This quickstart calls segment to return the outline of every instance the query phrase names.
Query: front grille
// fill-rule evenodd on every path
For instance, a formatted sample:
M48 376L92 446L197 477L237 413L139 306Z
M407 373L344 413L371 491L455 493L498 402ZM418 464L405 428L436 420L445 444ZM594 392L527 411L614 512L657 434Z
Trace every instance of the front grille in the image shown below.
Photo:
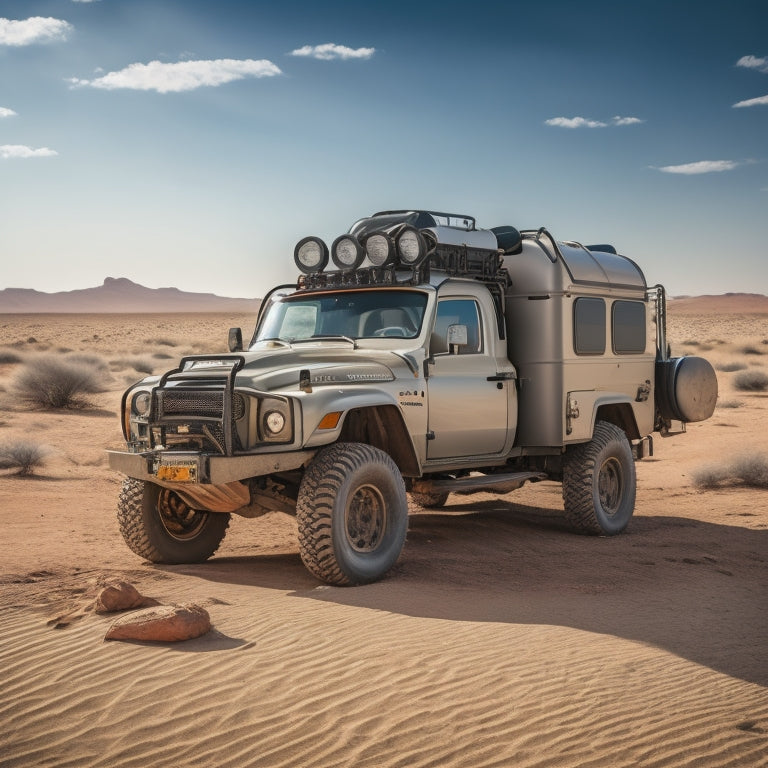
M195 416L199 417L221 419L223 416L225 393L223 389L208 391L175 389L157 390L158 402L158 416Z

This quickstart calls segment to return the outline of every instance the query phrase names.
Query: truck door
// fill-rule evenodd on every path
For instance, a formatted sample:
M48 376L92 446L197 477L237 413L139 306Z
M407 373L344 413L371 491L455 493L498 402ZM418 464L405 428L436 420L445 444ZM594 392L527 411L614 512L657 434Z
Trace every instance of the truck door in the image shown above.
M508 387L514 386L514 381L501 379L497 376L497 366L495 358L484 342L482 316L477 301L470 298L446 298L438 302L436 320L430 343L431 364L429 368L428 389L428 428L427 459L435 459L500 453L506 443L508 415ZM467 327L467 344L449 345L449 327L458 325Z

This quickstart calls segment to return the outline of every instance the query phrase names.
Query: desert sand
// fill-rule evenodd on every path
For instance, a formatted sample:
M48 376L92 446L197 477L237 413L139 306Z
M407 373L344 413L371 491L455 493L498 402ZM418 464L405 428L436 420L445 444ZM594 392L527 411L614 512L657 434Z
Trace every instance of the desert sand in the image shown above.
M745 454L768 455L768 393L735 392L732 373L718 372L721 404L708 422L689 426L687 434L655 441L655 456L639 463L636 515L625 535L609 538L578 537L562 528L560 486L546 482L503 496L452 496L444 511L413 516L404 553L386 580L363 588L332 588L317 582L300 563L293 518L277 513L252 521L234 517L220 552L205 565L157 567L131 554L116 528L115 505L122 478L107 467L105 449L122 445L117 413L125 383L140 378L131 361L162 371L188 352L222 351L229 325L253 326L249 315L0 315L0 351L15 351L22 360L41 351L97 354L109 362L109 389L93 397L93 407L71 412L29 411L15 402L11 384L21 362L0 364L0 442L29 438L52 447L48 462L29 478L0 471L0 521L4 551L0 571L0 766L445 766L450 767L651 766L768 766L768 493L738 485L699 491L691 481L698 468ZM113 617L86 611L101 583L121 578L162 603L196 602L207 609L215 628L203 637L175 645L103 641ZM704 354L715 364L739 363L768 372L768 314L714 312L687 302L684 313L670 309L669 332L674 351Z

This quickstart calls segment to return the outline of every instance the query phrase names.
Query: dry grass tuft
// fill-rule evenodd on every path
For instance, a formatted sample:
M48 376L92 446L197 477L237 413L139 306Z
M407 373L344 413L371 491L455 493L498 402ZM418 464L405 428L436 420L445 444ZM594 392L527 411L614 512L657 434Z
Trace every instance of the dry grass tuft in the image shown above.
M763 351L752 345L745 345L741 347L737 350L744 354L749 355L762 355Z
M746 364L739 362L732 362L728 363L722 363L717 365L717 370L724 372L732 372L744 370L748 367Z
M165 346L174 347L179 345L179 341L165 337L157 337L155 338L145 339L144 344L152 346L154 345L161 346Z
M762 371L758 370L749 370L738 374L734 379L734 385L737 390L748 392L762 392L768 390L768 375Z
M717 402L717 408L735 409L743 407L743 402L738 400L723 400Z
M42 466L51 451L48 447L24 440L0 444L0 469L16 469L15 475L26 476L33 474L34 470Z
M26 360L12 383L13 392L22 401L31 406L47 409L64 409L69 410L86 408L93 404L86 396L104 391L106 371L101 364L68 357L63 358L47 355L37 355Z
M762 489L768 489L768 457L761 455L744 455L736 458L726 465L706 465L693 472L692 479L695 486L702 489L711 489L726 486L745 486Z
M0 351L0 364L16 364L22 361L23 357L14 351L4 349Z

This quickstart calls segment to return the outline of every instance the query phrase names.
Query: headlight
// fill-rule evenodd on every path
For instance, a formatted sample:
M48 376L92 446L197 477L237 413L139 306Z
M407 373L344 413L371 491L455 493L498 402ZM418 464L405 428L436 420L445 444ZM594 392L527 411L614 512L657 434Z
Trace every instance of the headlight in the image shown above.
M305 274L322 271L328 263L328 250L327 246L320 238L314 237L306 237L299 241L296 246L294 252L294 260L298 268Z
M141 391L133 397L132 404L132 409L134 413L140 417L146 417L149 413L151 405L151 393L146 391Z
M390 263L394 260L396 251L394 242L390 236L385 233L375 232L369 235L365 240L365 249L369 260L373 266L380 267Z
M342 235L335 240L332 246L331 253L331 258L338 267L343 270L353 270L358 268L362 262L366 253L355 236L347 235Z
M264 422L266 427L269 432L276 435L283 431L286 422L283 414L277 411L269 411L264 418Z
M422 234L416 229L412 227L405 227L397 238L396 244L399 257L401 262L408 266L416 266L423 260L426 255L426 242Z

